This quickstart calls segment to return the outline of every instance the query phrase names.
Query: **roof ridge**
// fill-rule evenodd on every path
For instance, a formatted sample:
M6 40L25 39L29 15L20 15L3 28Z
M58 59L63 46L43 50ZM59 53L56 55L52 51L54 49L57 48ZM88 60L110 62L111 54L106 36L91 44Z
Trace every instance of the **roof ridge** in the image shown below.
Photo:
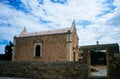
M71 27L68 27L64 28L52 29L54 30L50 29L52 30L46 30L33 32L27 32L30 33L34 33L38 32L36 33L43 32L49 32L53 31L62 30L70 29L71 31Z
M20 34L18 37L24 37L31 36L44 35L57 34L64 33L68 33L66 32L71 31L71 27L65 27L67 28L63 28L51 30L42 31L34 32L29 32L23 35Z

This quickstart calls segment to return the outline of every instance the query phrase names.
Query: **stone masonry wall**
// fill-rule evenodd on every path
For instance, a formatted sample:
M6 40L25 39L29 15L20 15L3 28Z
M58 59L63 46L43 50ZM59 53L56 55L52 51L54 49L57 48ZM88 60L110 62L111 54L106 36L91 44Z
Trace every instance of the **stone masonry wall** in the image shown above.
M71 59L72 57L73 62L74 60L77 61L78 61L78 51L79 53L78 48L78 39L79 41L76 31L75 27L72 33L71 34L72 39L71 37L72 41L72 54L73 52ZM75 60L74 58L75 55Z
M109 58L109 75L110 79L119 79L120 77L120 53L119 56L115 57L114 54L111 54Z
M17 77L21 77L35 79L89 79L87 78L88 74L88 68L87 64L78 62L48 62L44 63L40 62L42 63L36 62L8 62L2 61L4 62L0 62L0 76L6 76Z
M15 51L14 51L15 53L13 57L13 61L32 61L47 62L57 62L68 61L68 49L66 40L67 36L67 34L58 34L54 35L36 36L16 38L16 45L14 47ZM35 43L37 40L41 41L42 45L42 55L41 57L37 57L33 56L35 55Z
M75 59L77 62L78 58L78 48L76 50L77 45L78 46L78 40L77 35L75 38L74 34L75 33L70 33L70 35L72 34L72 42L67 42L70 41L69 33L61 33L63 34L59 34L45 35L36 36L20 37L15 37L14 40L15 38L14 50L13 57L13 61L32 61L47 62L60 62L69 61L73 61L74 56L73 53L74 51L75 50ZM35 57L35 47L38 42L41 46L41 56L39 57ZM75 47L75 49L73 50L73 47Z
M88 73L89 69L88 64L86 64L82 62L45 62L47 63L40 62L42 63L36 62L14 62L0 61L0 76L15 77L20 77L34 79L119 79L120 73L120 57L117 58L116 57L114 61L110 63L109 72L109 77L88 77L89 71Z

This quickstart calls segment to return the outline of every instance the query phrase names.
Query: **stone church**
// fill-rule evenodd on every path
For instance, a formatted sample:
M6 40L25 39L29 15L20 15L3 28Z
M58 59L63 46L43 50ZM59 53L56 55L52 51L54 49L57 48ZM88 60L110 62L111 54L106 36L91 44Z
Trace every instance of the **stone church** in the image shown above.
M73 20L72 26L67 28L60 29L54 30L45 31L37 32L28 33L24 27L24 29L19 36L15 36L14 39L14 50L12 60L15 61L30 61L47 62L56 62L73 61L78 61L78 40L79 40L77 35L75 22Z

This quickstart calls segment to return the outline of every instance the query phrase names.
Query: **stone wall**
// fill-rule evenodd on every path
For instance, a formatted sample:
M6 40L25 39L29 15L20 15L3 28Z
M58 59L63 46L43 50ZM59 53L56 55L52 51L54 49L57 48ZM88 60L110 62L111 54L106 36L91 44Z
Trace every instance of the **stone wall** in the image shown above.
M67 34L58 34L54 35L50 35L36 36L25 37L17 38L17 37L15 38L16 42L15 46L14 47L13 61L32 61L47 62L51 62L64 61L68 61L68 57L67 55L68 53L66 40L67 36ZM41 43L41 56L39 57L35 57L35 46L37 43Z
M56 34L35 36L21 37L16 37L14 38L15 42L14 46L13 61L32 61L47 62L60 62L69 61L73 61L74 56L73 52L74 52L76 53L75 55L75 59L77 62L78 58L78 48L76 49L74 49L76 51L73 51L73 46L74 47L77 47L78 46L78 42L77 37L75 38L74 33L72 37L71 36L72 40L70 42L70 37L68 36L72 34L73 33L63 33L59 34ZM40 44L41 51L41 55L38 57L35 56L35 48L37 44Z
M78 52L79 52L78 48L79 50L78 41L79 40L77 34L76 29L75 27L71 34L72 39L71 37L72 42L71 40L72 44L72 47L71 45L72 49L72 53L71 60L76 61L78 61Z
M119 56L115 57L117 56L111 55L110 55L109 68L109 77L112 79L119 79L120 78L120 54L118 54Z
M4 76L19 77L29 78L36 79L87 79L88 73L88 68L87 64L78 62L48 62L44 63L40 62L42 63L36 62L8 62L2 61L4 62L0 62L0 76Z
M42 63L36 62L17 62L13 61L15 62L9 61L10 62L6 61L0 61L0 76L4 76L17 77L21 77L35 79L119 79L120 73L120 57L117 57L115 58L110 61L109 62L109 73L108 77L88 77L89 75L89 65L82 61L76 62L40 62Z

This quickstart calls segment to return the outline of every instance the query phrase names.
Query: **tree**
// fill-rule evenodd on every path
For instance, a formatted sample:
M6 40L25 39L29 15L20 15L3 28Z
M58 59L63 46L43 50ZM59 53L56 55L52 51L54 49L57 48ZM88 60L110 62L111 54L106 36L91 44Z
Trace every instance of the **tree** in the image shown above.
M13 51L12 47L14 46L10 40L9 45L6 45L5 48L5 59L8 60L12 60L12 51Z

